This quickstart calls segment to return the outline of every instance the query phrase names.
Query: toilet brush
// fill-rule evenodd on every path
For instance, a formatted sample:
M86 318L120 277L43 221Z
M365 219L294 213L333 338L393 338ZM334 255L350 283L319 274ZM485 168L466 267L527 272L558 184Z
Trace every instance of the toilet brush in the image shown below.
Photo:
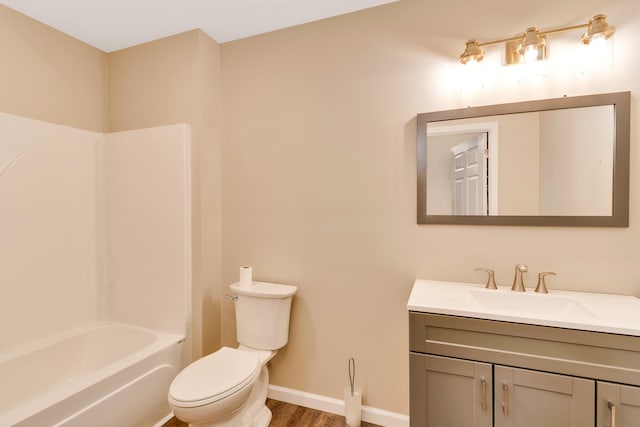
M360 427L361 423L361 412L362 396L361 389L355 387L355 361L353 357L351 357L348 362L349 386L345 388L344 393L346 425L350 427Z

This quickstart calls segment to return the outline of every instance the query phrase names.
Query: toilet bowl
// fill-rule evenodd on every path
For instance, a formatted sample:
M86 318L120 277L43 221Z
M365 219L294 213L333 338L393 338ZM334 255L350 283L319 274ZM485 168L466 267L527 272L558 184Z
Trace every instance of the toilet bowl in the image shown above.
M194 427L267 427L271 419L271 413L266 404L269 382L267 363L276 355L276 350L287 344L290 306L292 296L298 289L294 286L254 282L252 286L239 289L235 284L230 287L236 294L236 313L239 347L236 349L225 347L188 365L175 378L169 388L168 400L176 417Z
M178 374L170 386L169 395L169 402L173 408L176 416L180 419L191 424L200 424L211 418L222 420L230 418L246 404L253 385L259 374L261 365L257 356L250 353L224 347L218 351L195 362Z

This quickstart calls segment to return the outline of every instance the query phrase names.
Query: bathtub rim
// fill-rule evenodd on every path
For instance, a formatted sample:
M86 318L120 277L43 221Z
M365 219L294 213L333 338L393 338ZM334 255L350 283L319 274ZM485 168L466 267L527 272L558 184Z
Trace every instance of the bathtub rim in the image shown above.
M101 320L59 333L34 342L4 351L0 351L0 364L40 350L50 346L84 334L92 330L99 328L113 326L120 326L152 334L159 337L169 339L185 339L185 334L180 334L148 328L133 324L111 320Z
M155 354L176 344L182 344L185 340L185 335L169 333L146 328L135 325L110 320L108 321L100 321L21 348L12 353L12 357L0 360L0 364L18 358L91 331L97 328L115 326L129 328L151 334L156 338L152 343L88 374L74 379L51 389L0 414L0 422L12 425L21 422L43 410L67 399L84 390L93 386L127 368L134 365ZM177 366L178 371L182 368Z

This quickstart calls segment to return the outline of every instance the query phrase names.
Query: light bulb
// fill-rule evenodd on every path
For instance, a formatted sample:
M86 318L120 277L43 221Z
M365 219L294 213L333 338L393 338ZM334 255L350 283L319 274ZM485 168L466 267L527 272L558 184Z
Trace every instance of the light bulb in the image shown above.
M594 36L591 40L589 44L591 46L596 50L600 50L604 47L606 42L606 38L603 35L599 34Z
M528 63L533 62L537 60L539 55L539 52L537 48L533 46L529 46L525 51L524 55L524 59L526 63Z
M469 66L470 67L477 67L478 65L478 61L475 59L470 59L465 65Z

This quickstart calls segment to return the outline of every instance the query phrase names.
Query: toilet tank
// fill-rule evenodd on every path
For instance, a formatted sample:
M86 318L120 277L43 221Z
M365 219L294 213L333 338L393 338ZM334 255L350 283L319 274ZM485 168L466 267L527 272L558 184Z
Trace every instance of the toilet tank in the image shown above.
M264 350L276 350L287 344L288 340L290 312L292 297L298 289L294 286L253 281L251 285L241 285L237 283L230 285L230 289L237 297L235 304L237 336L238 343L252 348Z

